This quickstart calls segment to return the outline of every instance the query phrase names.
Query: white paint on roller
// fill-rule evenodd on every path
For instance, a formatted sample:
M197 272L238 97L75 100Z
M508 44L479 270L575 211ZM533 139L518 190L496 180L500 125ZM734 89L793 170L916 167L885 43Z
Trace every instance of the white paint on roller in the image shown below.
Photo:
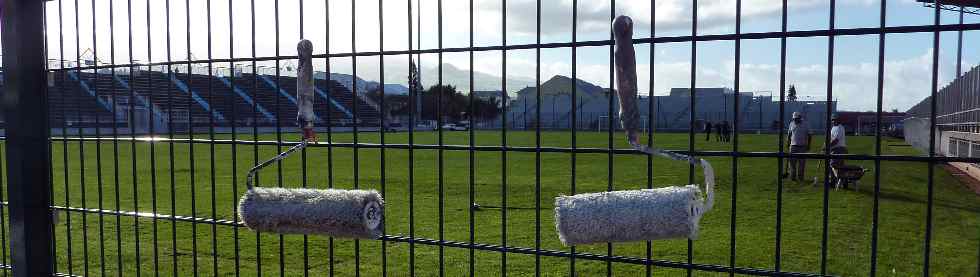
M698 234L698 222L704 210L700 188L695 185L680 186L651 189L590 193L558 197L555 202L556 222L560 240L567 245L575 245L605 242L619 242L682 238L696 239Z
M255 231L289 234L314 234L331 236L341 238L379 238L383 231L383 198L376 190L313 189L262 187L253 187L246 192L239 202L239 215L246 226Z
M567 245L592 244L590 243L640 241L682 238L697 239L700 219L704 213L712 209L714 200L714 174L711 166L706 160L699 160L704 171L705 183L705 192L696 185L676 186L652 189L588 193L571 196L558 196L555 201L556 226L561 241Z

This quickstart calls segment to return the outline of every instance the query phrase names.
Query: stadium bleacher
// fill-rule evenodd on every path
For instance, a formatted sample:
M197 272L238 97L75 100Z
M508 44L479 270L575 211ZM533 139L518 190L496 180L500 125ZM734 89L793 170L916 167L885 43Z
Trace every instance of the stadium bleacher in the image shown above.
M51 121L52 128L105 127L126 127L130 125L130 106L139 112L136 117L144 116L152 120L135 120L137 125L152 121L158 126L170 123L186 127L189 118L195 127L231 127L233 118L237 126L275 127L278 118L280 126L293 126L297 109L294 101L296 86L296 77L243 74L229 76L177 73L170 74L158 71L134 70L132 75L120 73L99 72L52 71L49 90ZM381 118L378 110L354 95L345 87L338 82L318 79L314 82L317 88L316 113L322 124L328 120L332 126L350 126L354 123L354 110L360 126L376 126Z

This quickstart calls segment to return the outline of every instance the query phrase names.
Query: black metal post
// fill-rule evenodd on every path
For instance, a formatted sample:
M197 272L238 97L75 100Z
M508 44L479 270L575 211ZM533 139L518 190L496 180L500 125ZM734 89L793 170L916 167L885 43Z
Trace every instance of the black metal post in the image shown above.
M51 196L51 167L50 162L47 81L44 47L44 2L33 0L7 0L2 8L2 44L5 92L3 100L6 122L6 142L7 190L9 203L10 241L14 276L51 276L53 272L52 221L50 206Z

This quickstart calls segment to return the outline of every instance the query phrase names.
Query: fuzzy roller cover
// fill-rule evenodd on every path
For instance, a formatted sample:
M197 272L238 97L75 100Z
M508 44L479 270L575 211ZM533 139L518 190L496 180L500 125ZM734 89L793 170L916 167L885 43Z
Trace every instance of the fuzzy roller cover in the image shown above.
M703 213L711 209L713 204L713 172L710 168L710 164L703 162L705 168L706 192L696 185L676 186L652 189L590 193L556 197L555 203L556 225L560 240L567 245L575 245L605 242L616 242L639 241L680 238L696 239L698 235L699 221Z
M374 190L312 189L264 187L254 187L246 192L239 202L239 213L246 226L256 231L290 234L317 234L345 238L378 238L383 232L383 200L381 194Z
M607 242L639 241L678 238L697 239L701 215L713 207L714 172L708 161L642 144L639 140L640 118L636 102L637 84L635 54L632 42L632 20L626 16L618 16L613 23L616 82L620 105L620 118L629 143L634 149L647 154L660 156L701 166L704 172L704 192L696 185L676 186L654 189L589 193L570 196L560 196L555 199L556 225L560 240L567 245L574 245Z

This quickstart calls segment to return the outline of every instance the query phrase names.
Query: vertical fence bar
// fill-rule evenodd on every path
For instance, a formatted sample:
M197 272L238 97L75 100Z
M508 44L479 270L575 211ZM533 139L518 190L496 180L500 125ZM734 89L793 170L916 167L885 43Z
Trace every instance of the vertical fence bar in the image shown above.
M155 141L156 135L154 113L154 94L149 92L146 96L145 105L149 118L148 122L149 124L148 129L151 140L148 144L150 155L150 173L151 195L151 210L153 214L158 214L157 205L157 187L156 164L156 156ZM159 276L160 269L159 265L158 218L152 218L153 264L153 273L155 277ZM152 52L151 13L151 2L146 1L146 10L147 58L148 62L152 62ZM150 87L153 87L153 80L154 72L152 66L148 66L147 81ZM93 50L94 60L98 60L97 56L98 52ZM96 18L93 5L93 19ZM96 79L98 81L98 75L96 71ZM217 218L213 214L211 218ZM216 257L218 251L214 251ZM94 85L97 89L98 84ZM93 36L95 32L93 29Z
M541 72L541 48L536 46L535 51L536 66L535 68L536 116L535 133L535 215L535 241L534 245L535 253L534 272L535 276L541 276L541 263L540 259L541 243L541 169ZM536 0L536 39L535 44L541 45L541 0ZM576 82L573 80L573 87Z
M421 88L417 86L421 81L417 71L420 65L414 62L411 54L409 54L409 74L410 78L409 82L409 125L408 142L409 146L408 153L408 176L409 236L412 240L409 243L409 276L415 276L415 252L414 201L414 162L414 141L415 125L416 105L417 95L422 92L417 90ZM412 0L407 0L408 39L409 51L413 50L413 39Z
M7 216L8 213L4 213L4 209L9 208L6 206L0 206L0 217L3 224L0 224L0 242L2 251L0 255L3 255L3 263L13 265L13 261L7 259L7 250L8 246L7 241L6 228L12 228L10 220ZM49 185L51 193L49 193L49 204L55 203L53 190L55 190L54 177L54 158L52 154L55 143L52 139L48 146L48 163L51 170L48 171L49 179L50 180ZM52 253L56 253L58 249L56 230L56 226L53 224L48 227L51 231L51 249ZM63 46L59 43L58 70L64 68L63 50ZM51 266L53 271L57 272L57 264L58 266L57 256L51 258ZM7 180L0 173L0 191L6 190L7 188L3 186L3 180ZM59 42L61 37L61 19L60 1L59 4ZM49 116L50 117L52 112L51 101L48 102ZM12 273L12 272L3 269L3 276L5 277ZM51 46L45 37L44 45L46 49ZM48 24L47 20L44 20L44 30L48 30ZM47 18L47 10L42 7L42 14ZM0 200L5 200L10 201L1 194L0 195ZM45 70L50 70L51 65L47 65ZM61 80L65 80L63 71L61 75L62 76ZM52 124L50 118L49 118L48 125ZM48 75L49 78L54 78L54 76ZM2 41L0 41L0 47L2 47ZM2 30L0 30L0 34L3 34ZM52 82L54 80L48 80L48 82ZM0 167L3 167L2 163L0 163ZM12 259L13 252L10 253ZM0 18L4 15L0 14ZM50 128L49 130L49 137L50 135ZM0 24L4 24L1 21Z
M445 239L445 213L444 209L445 205L444 192L444 149L443 108L444 94L448 91L443 88L443 40L442 0L437 0L437 46L438 50L437 57L437 89L436 120L437 124L438 140L439 149L437 150L438 160L437 176L438 210L438 239L440 244L438 249L439 261L439 277L445 276L445 249L444 245Z
M251 54L251 64L252 72L251 89L253 92L253 96L258 96L259 92L258 87L258 69L256 60L254 58L257 56L256 51L256 31L255 14L256 10L255 5L255 0L250 0L250 8ZM256 262L256 276L262 276L261 234L260 232L255 232ZM259 136L257 124L253 124L252 133L253 142L252 149L253 162L252 167L256 166L259 162L258 151L258 144ZM253 101L251 116L253 122L257 123L258 113L258 101ZM278 106L277 104L275 122L278 122ZM260 175L256 173L254 178L259 179Z
M577 137L578 119L577 114L578 100L577 85L572 85L572 117L571 140L571 149L572 149L570 165L571 170L570 183L570 191L571 195L576 194L577 164L577 150ZM571 72L573 83L577 82L577 49L576 45L577 40L578 0L572 0L572 23ZM575 266L576 262L575 258L576 246L571 246L569 250L571 254L569 260L569 276L577 276Z
M881 0L880 7L879 29L881 32L878 37L877 100L876 106L875 157L880 156L882 152L881 147L882 111L883 107L885 54L885 42L886 36L884 33L887 12L886 7L887 0ZM874 176L873 209L870 266L869 276L876 277L877 270L879 223L880 187L881 183L881 158L874 160Z
M778 123L778 134L777 143L778 147L777 170L777 195L775 231L774 269L777 273L781 272L782 225L783 180L784 170L784 136L785 138L784 128L786 69L786 60L787 36L780 36L780 56L779 79L779 109L777 121ZM787 28L788 0L782 0L781 19L781 32L785 35Z
M476 200L475 184L476 180L476 155L473 149L475 146L475 130L476 126L474 114L475 96L475 88L474 73L475 69L474 58L474 53L472 50L468 52L469 64L468 80L470 93L468 101L469 107L469 119L470 123L469 130L469 142L470 150L468 151L469 165L469 203L472 205ZM475 209L471 208L469 212L469 275L474 277L476 272L475 261L475 249L471 248L475 245ZM469 47L474 47L474 0L469 0ZM505 106L509 103L505 98L500 101Z
M389 114L385 100L387 96L385 89L385 68L384 59L385 55L379 55L379 83L381 84L379 88L380 99L379 108L380 115L379 130L379 138L381 146L379 156L380 170L379 174L380 176L381 194L386 196L387 190L386 157L385 145L386 141L385 134L387 127L386 120ZM378 20L379 32L378 36L379 42L379 52L384 52L384 0L378 0ZM381 265L382 276L387 276L387 241L380 241ZM382 235L387 235L386 231L382 229Z
M822 228L820 270L820 274L826 274L829 233L829 196L830 180L826 177L830 176L829 158L825 156L823 159L823 196L822 219ZM827 66L826 97L827 102L824 120L824 145L830 145L830 113L832 112L834 59L835 36L831 35L828 38ZM836 4L836 0L830 0L829 15L829 30L833 31L835 28ZM829 147L825 147L822 151L825 155L829 155L830 151Z
M280 23L279 0L274 0L274 34L275 38L274 43L275 66L274 68L275 76L274 91L281 91L281 70L280 65L281 61L280 48ZM276 152L281 154L283 141L282 134L282 125L280 113L282 112L281 97L276 97L276 107L275 111L276 117L275 129L276 133ZM284 277L285 273L285 246L283 234L278 234L278 253L279 275ZM283 187L283 169L282 160L276 161L276 181L277 187Z
M51 182L49 113L44 46L43 17L44 2L29 0L7 0L2 11L2 33L5 97L3 102L6 121L6 146L7 192L9 199L9 210L11 234L10 243L14 276L47 276L54 273L52 258L54 254L51 241L53 233L50 205L52 192Z
M237 146L238 144L238 132L237 128L238 122L238 105L232 104L231 127L231 138L233 142L230 147L231 149L231 187L233 197L238 197L238 162ZM229 24L228 28L229 34L229 58L235 59L234 48L235 41L234 30L234 0L228 0L228 18ZM240 276L241 261L240 248L239 225L232 226L234 245L234 276ZM229 62L230 72L229 83L234 85L237 72L236 62ZM237 221L239 217L237 202L232 202L230 207L232 211L233 220ZM253 120L252 125L257 125L257 121ZM253 105L257 105L257 101L253 101Z
M69 198L70 194L70 188L68 187L70 182L69 165L68 136L68 120L67 113L68 101L66 97L61 100L60 112L62 119L61 134L63 138L61 143L62 147L62 160L63 180L65 191L65 205L70 206ZM73 274L72 267L72 256L73 252L70 228L71 224L71 213L65 213L65 219L66 225L65 229L66 245L66 256L67 270L69 274ZM59 12L59 46L60 58L62 61L62 68L65 68L64 64L69 61L65 58L64 51L64 22L62 0L58 0ZM67 71L61 73L62 84L66 84L66 76L69 72ZM54 265L54 270L57 271L59 263ZM72 86L72 91L76 88Z
M102 203L102 182L101 159L100 130L101 129L99 112L94 115L96 129L95 127L96 161L97 194L99 210L101 209ZM104 255L103 218L103 215L98 213L99 229L99 236L98 243L100 251L99 259L100 271L105 276ZM92 21L93 30L92 34L93 48L93 59L96 65L98 62L98 57L95 27L95 19L93 16ZM93 1L92 6L92 11L95 15L95 4ZM95 86L95 94L99 95L98 90L98 86ZM98 74L92 74L95 76L96 84L98 81ZM95 69L92 73L97 73ZM87 203L87 201L82 202Z
M215 142L215 126L216 124L214 115L216 110L212 110L208 115L209 127L208 125L209 152L210 202L211 218L217 218L216 189ZM212 44L212 23L211 0L205 0L207 47L207 68L208 72L207 79L207 101L213 106L215 106L213 85L214 79ZM215 277L219 275L218 266L217 229L217 225L212 222L210 224L211 246L211 269Z
M190 91L193 80L193 68L191 47L190 0L185 0L186 55L187 67L187 86ZM189 180L190 190L190 202L191 215L197 217L196 194L196 171L194 144L192 143L188 145ZM197 222L191 222L191 234L192 248L191 252L192 266L192 273L194 277L198 276L197 239ZM187 102L186 107L188 115L188 138L194 139L195 130L194 127L194 114L192 108L194 100L189 90L185 99Z
M130 141L131 168L132 196L132 207L133 211L139 211L139 189L137 159L135 123L135 88L130 85L129 90L128 101L129 105L128 110L128 122ZM128 54L130 66L129 69L129 83L135 83L135 75L134 68L137 73L140 69L131 65L135 64L133 49L133 33L132 10L132 0L127 0L127 20ZM135 256L135 277L141 276L141 252L139 218L133 217L133 229Z
M501 152L501 239L501 243L502 249L507 250L507 153L506 149L507 145L507 130L506 109L504 108L502 113L501 138L501 145L504 149ZM502 67L501 65L501 94L502 99L507 99L506 79L507 73L507 50L505 48L501 50ZM502 20L502 28L501 45L506 47L507 43L507 0L501 0L502 4L501 14ZM506 266L507 260L506 251L501 251L501 276L507 276Z
M930 99L930 137L928 170L927 174L928 182L926 223L924 241L923 268L923 276L929 276L931 247L933 210L934 182L934 169L936 162L934 159L936 157L935 148L936 141L935 137L936 133L936 129L938 86L939 49L940 33L938 29L933 32L932 59ZM939 26L940 22L940 4L938 0L933 2L934 8L934 26Z
M327 130L326 139L329 143L327 149L327 178L328 188L333 188L333 152L332 137L333 133L332 124L332 109L330 105L328 105L328 111L326 128ZM329 1L324 2L325 8L325 34L325 52L328 56L330 53L330 16ZM333 237L328 237L328 273L330 277L334 276L334 241ZM328 85L331 83L331 75L330 58L326 56L325 63L326 77Z
M654 123L654 104L655 98L654 94L655 86L655 55L656 43L650 43L649 46L649 83L648 100L647 129L647 147L653 147L654 132L656 127ZM653 155L646 155L647 168L646 189L653 189ZM650 38L656 37L656 5L655 0L651 0L650 5L651 9L650 14ZM645 258L648 263L652 260L653 252L653 243L650 241L646 241L646 245ZM645 266L645 277L651 277L653 273L653 269L650 263Z
M697 48L697 32L698 10L698 0L692 0L692 28L691 32L692 36L691 47L690 76L690 115L688 135L688 151L694 151L695 147L695 136L694 131L695 127L696 107L696 82ZM692 276L693 272L690 266L693 264L693 240L687 239L687 265L686 272L688 277ZM694 164L688 165L688 183L694 183L695 172L694 171Z
M84 124L79 124L77 128L78 146L78 168L79 172L78 181L81 204L82 207L86 207L85 170L85 146ZM79 0L75 0L74 5L75 37L76 61L76 66L75 73L78 79L79 87L85 82L81 70L77 68L82 65L81 58L80 46L81 41L80 37ZM89 275L88 260L88 243L87 220L87 213L81 213L82 241L82 271L84 275ZM79 123L83 123L83 116L81 112L81 104L77 101L73 103L78 109L75 112ZM97 96L97 87L95 92Z
M102 130L101 117L97 112L95 115L95 170L96 180L98 187L98 206L99 210L103 210L102 171ZM105 216L99 212L99 272L102 276L106 276L105 259ZM99 46L96 24L96 17L92 15L92 55L96 65L99 65ZM92 69L92 75L95 76L96 89L98 89L99 75L98 70ZM95 0L92 0L92 14L95 15ZM99 95L97 92L95 95Z
M170 193L170 210L171 214L176 215L176 185L175 150L173 141L168 142ZM165 0L166 49L166 61L168 62L166 75L168 80L176 77L173 71L173 67L169 64L172 60L172 51L170 21L171 0ZM177 222L176 218L171 218L170 222L171 240L171 260L172 271L171 276L175 277L179 275L177 236ZM175 136L174 128L175 128L174 122L173 82L169 81L166 88L167 96L167 122L168 138L173 139Z
M613 180L614 176L614 162L615 156L613 152L615 150L614 139L614 129L616 129L614 125L614 105L615 93L612 88L615 83L614 72L615 48L614 44L610 44L608 48L608 66L609 88L607 106L607 121L608 125L607 132L607 191L612 191L614 188ZM609 17L609 40L614 40L613 22L616 13L615 8L615 0L612 0L611 3ZM606 276L611 277L613 274L612 262L608 258L605 262L606 268ZM606 243L606 256L610 258L613 254L613 247L612 243Z
M113 121L112 129L113 161L114 207L115 211L121 211L120 194L119 157L119 142L118 144L119 132L118 128L119 118L118 105L116 101L119 94L115 88L112 93L113 103L112 107ZM109 29L110 35L110 65L113 66L111 73L113 79L117 79L115 64L116 60L115 49L115 26L114 13L115 0L109 0ZM117 253L116 258L116 262L117 276L123 276L122 239L121 216L118 212L115 216L115 233L116 243L115 248ZM64 73L61 73L62 81L64 84ZM61 66L64 67L64 62Z
M358 100L359 101L357 81L357 56L352 54L351 59L352 76L351 81L351 90L353 121L352 135L354 144L352 150L353 186L354 190L359 188L359 150L358 145L359 139L358 132L359 134L358 126L360 125L359 118ZM356 53L356 4L356 0L351 0L351 53ZM360 276L360 240L354 239L354 262L355 276Z
M475 131L476 125L474 119L474 96L475 90L474 73L475 69L474 60L474 51L468 51L469 65L468 79L469 87L469 95L468 100L470 125L468 130L469 134L469 139L468 144L470 148L468 151L469 165L468 177L469 181L469 195L468 202L471 206L476 201L475 196L475 152L473 149L475 146ZM469 247L468 252L469 270L468 272L470 276L475 276L476 272L475 263L475 250L473 247L475 243L475 209L469 208ZM469 43L468 45L471 49L474 45L474 0L469 0ZM509 103L505 98L500 101L505 106Z
M739 164L738 155L732 155L732 186L730 224L730 243L729 256L730 276L735 277L736 255L736 244L737 198L739 173L738 170ZM733 137L732 148L732 153L739 153L739 120L740 116L739 109L741 101L740 93L741 53L741 39L736 39L734 53L735 58L734 65L734 81L733 122L731 132ZM735 35L741 35L741 22L742 0L736 0L735 19ZM730 134L724 134L725 137Z

